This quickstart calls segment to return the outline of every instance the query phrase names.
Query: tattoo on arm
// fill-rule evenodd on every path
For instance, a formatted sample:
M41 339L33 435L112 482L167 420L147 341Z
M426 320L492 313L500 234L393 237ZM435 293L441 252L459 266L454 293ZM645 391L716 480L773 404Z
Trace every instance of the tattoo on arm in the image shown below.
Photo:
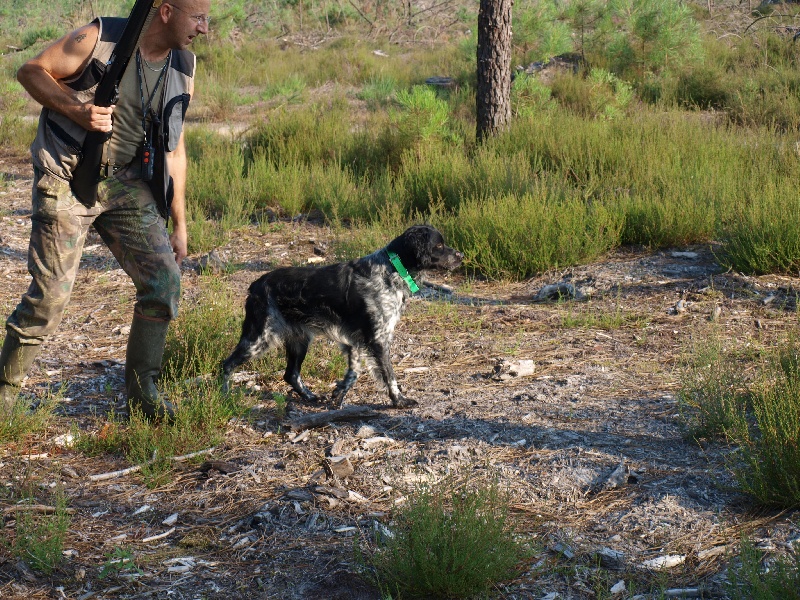
M86 33L82 33L75 37L75 42L78 43L82 42L86 37Z

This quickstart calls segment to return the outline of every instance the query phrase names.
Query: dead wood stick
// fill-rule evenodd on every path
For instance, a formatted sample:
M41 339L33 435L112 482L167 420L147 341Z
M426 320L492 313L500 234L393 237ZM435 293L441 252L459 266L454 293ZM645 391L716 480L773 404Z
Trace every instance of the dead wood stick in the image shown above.
M92 475L87 478L91 481L102 481L119 477L141 470L142 465L137 465L131 467L107 473ZM213 452L215 448L211 448L184 455L171 457L168 459L177 462L183 461L194 457ZM149 461L144 464L151 464L156 461Z
M177 529L174 527L167 531L161 534L156 535L141 539L140 542L145 543L159 540L167 537L173 533Z
M326 411L319 413L313 413L296 419L290 422L289 426L291 430L296 432L323 426L335 421L351 420L362 418L366 419L378 417L380 413L368 407L360 406L349 406L342 409Z
M22 511L43 514L55 514L60 510L69 514L74 514L76 509L70 508L66 508L60 509L54 506L42 505L16 505L3 509L3 514L6 515L16 512Z
M141 470L141 465L137 465L135 466L111 472L89 476L89 481L101 481L115 478L123 476Z

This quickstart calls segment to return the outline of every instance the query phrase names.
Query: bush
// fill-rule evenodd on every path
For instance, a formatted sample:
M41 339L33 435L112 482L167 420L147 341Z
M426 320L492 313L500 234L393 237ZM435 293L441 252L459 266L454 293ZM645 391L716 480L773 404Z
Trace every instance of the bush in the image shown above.
M55 508L54 512L50 514L28 511L22 508L16 512L16 532L12 545L12 554L21 559L34 569L48 575L56 568L63 558L62 552L71 519L67 511L67 499L62 489L58 488L53 495L51 503ZM31 498L31 503L36 503L35 499Z
M765 554L756 549L750 539L744 538L741 545L740 558L732 563L728 570L728 580L725 591L731 600L800 600L800 565L797 554L771 561L768 567L761 564Z
M691 349L689 361L683 369L681 385L678 396L682 414L690 435L695 438L721 438L733 431L735 427L741 425L741 416L746 409L747 397L747 386L742 376L743 370L733 353L724 348L722 337L716 332L704 338Z
M742 489L762 504L784 507L800 507L800 344L795 338L776 350L769 363L764 382L752 398L752 415L740 414L740 424L731 428L731 438L740 446L733 464L733 471Z
M486 593L498 582L515 576L520 561L526 556L526 548L514 537L509 518L507 500L495 485L474 490L467 490L451 485L432 488L425 487L411 497L409 505L397 517L393 532L369 559L379 587L393 597L426 598L469 598Z

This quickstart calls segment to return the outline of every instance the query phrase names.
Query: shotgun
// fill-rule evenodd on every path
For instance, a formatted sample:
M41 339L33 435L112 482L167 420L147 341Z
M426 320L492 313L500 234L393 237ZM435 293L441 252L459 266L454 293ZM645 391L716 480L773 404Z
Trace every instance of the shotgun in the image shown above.
M105 71L95 92L94 105L105 107L114 105L118 101L119 84L131 58L138 47L141 34L150 23L156 10L161 6L163 0L136 0L120 39L106 65ZM111 132L88 131L83 143L81 158L73 172L71 183L72 192L82 204L91 208L96 203L97 185L106 175L100 172L104 145L111 136Z

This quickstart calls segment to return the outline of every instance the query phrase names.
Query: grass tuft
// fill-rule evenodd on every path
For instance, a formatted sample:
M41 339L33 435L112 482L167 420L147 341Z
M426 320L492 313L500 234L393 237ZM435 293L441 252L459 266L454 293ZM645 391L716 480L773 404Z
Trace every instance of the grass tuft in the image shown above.
M58 566L63 557L62 552L71 519L67 511L67 498L60 486L54 490L49 504L55 508L54 512L47 514L21 509L16 512L16 521L15 534L11 547L12 554L21 559L35 570L48 575ZM26 499L29 504L38 504L32 496Z
M741 416L746 409L748 390L742 375L743 371L733 352L725 348L723 340L717 331L709 336L704 338L689 351L689 359L683 368L681 388L678 395L682 415L690 436L694 438L721 438L733 431L741 422Z
M518 565L526 554L526 548L514 537L509 516L507 500L495 485L472 490L452 485L421 488L413 495L408 506L397 517L390 536L384 536L384 541L369 560L379 587L393 597L414 598L469 598L487 594L496 583L512 577L516 574Z
M766 563L765 558L765 553L759 551L749 539L744 538L741 545L740 556L734 560L728 570L728 580L725 590L730 600L800 600L800 564L797 553Z

